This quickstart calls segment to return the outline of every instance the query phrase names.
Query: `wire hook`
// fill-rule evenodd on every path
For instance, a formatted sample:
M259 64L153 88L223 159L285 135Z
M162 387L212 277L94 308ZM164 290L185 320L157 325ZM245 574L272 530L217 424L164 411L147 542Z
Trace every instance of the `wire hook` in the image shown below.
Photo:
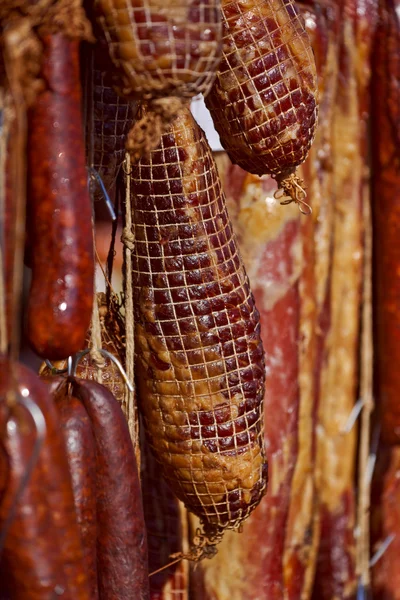
M50 360L46 359L44 361L46 365L52 372L52 374L57 375L65 373L68 371L68 368L59 369L54 366L51 362Z
M10 527L15 517L15 512L19 501L26 487L38 461L40 453L46 434L46 422L42 410L29 396L24 397L19 393L19 403L23 405L30 415L36 430L36 437L34 445L24 473L22 476L12 504L7 515L2 529L0 533L0 553L1 553Z
M102 348L97 350L104 356L108 358L116 365L122 376L130 392L134 392L134 388L132 384L128 378L126 373L120 361L113 355L105 349ZM86 349L81 352L77 353L73 358L71 356L71 367L68 373L70 377L76 375L76 369L79 362L82 358L90 352L90 349Z
M91 182L95 182L100 188L106 205L110 214L112 220L114 223L117 219L112 203L103 181L99 173L92 167L88 167L88 171L89 175L88 181L89 189Z

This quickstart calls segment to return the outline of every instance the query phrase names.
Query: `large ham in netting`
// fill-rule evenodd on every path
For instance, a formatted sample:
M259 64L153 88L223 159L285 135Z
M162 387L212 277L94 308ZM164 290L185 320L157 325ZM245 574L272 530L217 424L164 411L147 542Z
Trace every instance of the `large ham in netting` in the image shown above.
M142 158L132 171L134 232L135 242L133 269L135 305L136 371L141 407L150 444L169 484L189 509L201 518L208 541L217 541L225 528L236 529L258 504L266 489L267 469L263 445L263 429L264 363L259 318L225 205L225 199L211 151L202 131L186 108L162 137L160 146L147 158Z

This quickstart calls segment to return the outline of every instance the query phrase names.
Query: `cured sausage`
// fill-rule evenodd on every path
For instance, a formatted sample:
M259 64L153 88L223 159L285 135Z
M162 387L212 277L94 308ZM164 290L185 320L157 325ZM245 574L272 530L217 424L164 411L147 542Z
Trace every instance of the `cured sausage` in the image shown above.
M115 92L112 86L112 74L115 69L104 50L98 44L89 56L86 67L84 92L86 115L86 148L88 164L96 170L100 177L111 200L115 198L116 184L125 155L125 142L130 129L133 124L137 108L137 103L124 99ZM104 202L104 196L98 181L93 181L94 200L102 199Z
M45 437L29 480L15 508L15 514L6 537L2 560L3 571L6 575L10 597L14 600L55 600L61 593L66 600L91 600L89 592L78 528L76 521L72 489L64 443L58 426L56 409L49 396L46 386L28 369L21 365L12 365L4 359L0 359L0 369L2 373L1 386L2 398L13 386L14 376L18 383L19 394L33 402L41 411L45 424ZM26 470L38 434L25 408L17 404L13 407L2 443L10 462L10 481L6 490L6 496L0 507L0 531L12 505L15 501L15 493Z
M97 555L99 594L100 600L145 600L149 598L146 537L139 477L134 450L131 442L127 423L118 402L104 386L93 381L87 381L76 378L72 380L72 394L81 400L89 416L93 429L96 446L97 468Z
M379 16L373 58L372 87L372 126L373 142L371 146L373 163L373 197L372 201L374 222L374 273L376 350L376 397L382 418L382 439L388 444L400 444L400 372L396 364L400 358L400 311L399 306L400 284L400 157L399 153L400 135L400 41L399 2L390 0L384 0L379 3Z
M80 105L81 97L79 78L79 42L58 34L43 36L44 55L41 75L46 83L44 91L40 93L29 113L28 163L29 167L28 186L28 213L32 251L32 279L28 305L27 334L33 348L41 357L57 360L64 358L80 350L83 346L91 315L93 296L94 270L91 203L88 190L84 143Z
M69 394L66 379L55 378L49 380L50 390L54 398L58 412L61 427L64 437L72 485L76 515L81 538L84 558L90 586L90 598L94 600L98 599L96 552L97 522L96 515L96 456L94 439L91 424L85 409L80 401Z

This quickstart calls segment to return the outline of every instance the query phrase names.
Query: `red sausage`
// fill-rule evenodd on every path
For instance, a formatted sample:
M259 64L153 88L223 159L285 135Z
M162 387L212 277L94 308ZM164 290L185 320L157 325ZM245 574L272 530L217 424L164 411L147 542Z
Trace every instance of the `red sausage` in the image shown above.
M59 597L57 591L63 591L62 600L90 600L87 578L83 563L83 556L76 519L66 454L55 407L50 398L46 387L28 368L17 364L13 369L22 397L26 397L38 407L42 413L46 428L46 433L39 457L28 483L16 507L15 517L8 532L2 556L2 567L7 579L11 600L52 600ZM0 531L3 526L15 497L16 491L32 452L37 433L32 419L25 408L17 404L12 410L2 442L10 462L10 476L4 500L0 508ZM3 398L11 385L11 367L9 362L2 358L0 365L2 376L0 391Z
M400 371L398 364L400 357L400 308L399 304L400 286L400 159L399 151L400 137L400 32L399 16L400 3L387 0L379 3L379 15L375 46L373 54L372 85L372 133L373 141L371 145L373 182L372 192L374 264L374 302L376 363L375 376L375 396L381 415L381 439L388 444L400 444Z
M6 145L4 167L4 174L5 188L3 213L0 217L0 223L2 220L2 229L0 232L0 241L2 253L2 267L4 275L6 315L7 323L7 337L9 342L12 334L12 328L15 316L15 293L13 280L14 276L14 260L16 245L16 234L15 230L16 222L16 204L14 200L13 187L14 182L13 179L14 172L13 161L15 161L17 140L10 133L17 124L17 120L12 115L6 116L3 112L4 118L4 122L3 126L6 133Z
M144 522L140 483L134 450L130 439L128 427L120 406L111 393L98 382L72 379L73 389L72 393L82 401L91 420L95 438L97 457L97 508L98 530L97 553L99 589L100 600L149 600L148 578L146 530Z
M57 590L63 591L66 587L66 580L62 566L57 556L57 549L53 535L54 523L46 502L46 497L42 478L44 473L37 464L16 508L15 517L9 530L2 555L2 571L1 575L2 587L8 597L14 600L26 599L37 600L57 598ZM24 475L35 445L36 431L28 411L23 406L16 406L8 420L7 432L2 441L4 451L7 455L10 467L10 476L0 511L0 528L3 528L18 489L21 479Z
M92 310L94 272L91 200L88 192L81 110L81 93L79 75L79 42L57 34L43 38L44 55L41 75L46 85L29 113L28 150L28 218L30 225L29 235L32 248L32 281L28 306L28 338L33 348L41 357L59 361L83 348Z
M66 379L54 378L49 381L58 412L61 427L63 431L72 484L76 515L81 537L83 553L90 586L90 598L94 600L98 599L96 554L96 458L94 438L90 421L85 409L79 400L68 394Z

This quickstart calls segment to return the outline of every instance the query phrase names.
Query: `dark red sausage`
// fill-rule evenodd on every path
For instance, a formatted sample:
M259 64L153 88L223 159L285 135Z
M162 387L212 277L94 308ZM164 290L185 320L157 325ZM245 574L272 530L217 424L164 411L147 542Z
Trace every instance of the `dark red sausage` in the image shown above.
M94 600L98 599L96 555L96 459L95 444L90 421L85 409L79 400L68 394L66 381L59 378L53 378L53 381L48 380L54 397L65 441L74 498L76 515L81 537L83 553L90 586L90 598Z
M372 195L374 245L374 292L376 365L375 378L375 394L382 418L382 426L381 435L384 442L390 444L400 444L400 371L398 364L400 357L400 217L400 30L399 16L400 2L391 0L382 0L379 4L379 17L373 56L372 85L372 165L373 180Z
M75 513L71 483L64 443L58 423L57 412L46 387L28 368L16 364L14 371L20 392L36 404L42 412L46 426L46 436L40 452L39 459L21 499L17 504L15 516L6 539L2 560L3 571L7 576L10 597L14 600L52 600L59 597L55 590L64 590L62 600L90 600L87 578L83 563L83 556ZM15 497L15 491L31 454L36 434L33 422L25 408L16 405L8 422L7 433L3 439L4 448L10 461L10 481L7 487L6 497L0 508L0 531L8 512L9 507ZM1 383L1 394L3 398L11 385L10 364L4 359L0 360Z
M38 464L35 469L16 509L15 518L9 530L2 555L1 570L1 586L7 597L17 600L28 598L32 600L53 599L57 598L57 590L63 590L66 586L65 574L58 558L53 532L54 523L46 502L46 495L42 480L43 472ZM9 461L10 475L5 495L0 508L0 529L2 529L15 497L21 479L24 475L35 444L36 430L28 412L23 406L17 406L8 420L7 433L3 439L2 444Z
M103 386L93 381L73 379L73 394L82 401L91 420L95 438L97 457L97 508L98 530L97 555L100 600L149 600L146 535L139 478L134 450L130 439L128 426L118 403L110 392Z
M15 230L16 222L16 211L17 207L14 198L13 192L15 172L14 164L17 151L17 143L16 136L10 134L17 125L17 120L10 110L8 113L3 112L3 129L6 146L4 163L2 164L3 172L1 175L5 182L5 186L3 214L0 214L0 222L2 226L0 233L0 241L2 253L2 267L4 275L6 315L7 323L7 335L8 341L10 341L15 314L15 296L16 290L14 290L14 260L16 245L16 234Z
M29 113L28 168L28 208L32 254L32 281L28 306L28 338L33 348L40 356L54 360L59 360L78 351L83 347L92 309L94 272L91 204L88 189L81 110L81 92L79 78L79 43L57 34L43 38L44 56L41 75L46 83L45 90L40 94Z

